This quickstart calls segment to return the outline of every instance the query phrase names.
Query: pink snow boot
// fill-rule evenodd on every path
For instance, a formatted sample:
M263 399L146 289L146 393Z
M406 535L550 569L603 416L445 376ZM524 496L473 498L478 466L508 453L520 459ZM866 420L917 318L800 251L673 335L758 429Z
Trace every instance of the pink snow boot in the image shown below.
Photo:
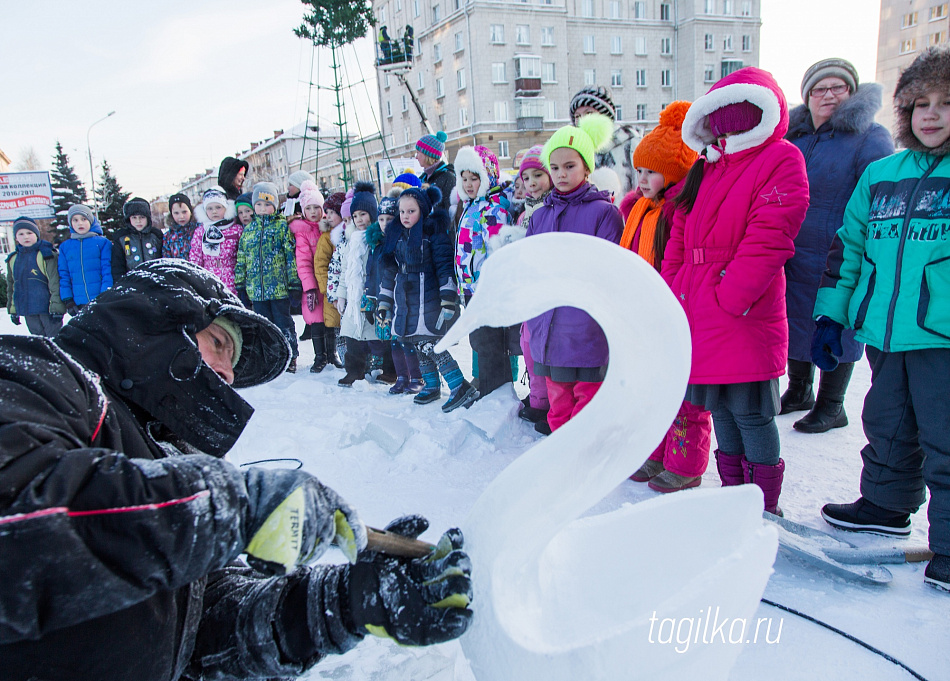
M757 464L742 460L742 465L745 483L754 483L762 489L764 496L764 511L783 517L782 509L778 506L778 500L781 492L785 467L784 461L780 458L778 464L774 465Z
M743 467L744 457L741 455L728 454L716 449L715 454L717 468L721 481L723 487L740 485L747 481L743 473Z

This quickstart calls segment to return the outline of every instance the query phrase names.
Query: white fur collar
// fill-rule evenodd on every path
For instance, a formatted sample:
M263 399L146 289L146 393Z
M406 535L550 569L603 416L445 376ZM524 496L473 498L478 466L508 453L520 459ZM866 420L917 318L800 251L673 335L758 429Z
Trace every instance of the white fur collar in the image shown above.
M330 240L334 247L337 247L340 243L343 237L345 229L345 221L340 223L330 231Z
M770 89L761 85L749 83L733 83L711 91L696 100L690 107L685 117L682 128L682 140L694 151L701 152L706 149L706 162L717 162L723 151L713 144L716 140L708 125L707 116L714 111L726 105L747 101L759 107L763 112L762 118L759 124L750 130L728 138L725 153L732 154L756 147L770 139L781 121L781 112L777 95Z
M202 224L211 224L211 220L208 217L203 204L203 203L195 207L194 212L194 216L197 221ZM237 217L234 200L228 200L227 203L225 215L223 219L232 221Z

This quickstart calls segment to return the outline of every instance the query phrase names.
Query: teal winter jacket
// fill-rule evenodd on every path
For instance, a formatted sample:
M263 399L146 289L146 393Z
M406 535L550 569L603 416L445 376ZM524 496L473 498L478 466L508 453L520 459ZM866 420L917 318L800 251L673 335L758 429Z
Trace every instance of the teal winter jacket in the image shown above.
M302 288L296 269L296 249L294 237L290 231L286 220L282 215L266 216L255 215L253 220L244 230L239 242L235 272L235 284L237 289L244 288L251 301L274 300L289 297L291 288L299 292Z
M818 293L814 317L825 316L856 330L856 339L886 352L897 352L950 346L950 156L935 156L907 150L871 163L861 177L846 209L842 226L835 236Z

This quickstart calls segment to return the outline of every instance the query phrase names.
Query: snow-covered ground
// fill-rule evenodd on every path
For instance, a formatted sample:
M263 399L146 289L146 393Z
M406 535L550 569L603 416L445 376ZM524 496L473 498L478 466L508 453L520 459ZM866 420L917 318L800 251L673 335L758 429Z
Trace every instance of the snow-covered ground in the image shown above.
M366 523L378 527L405 513L424 513L433 527L423 539L435 540L443 529L460 524L484 488L507 465L540 439L531 426L517 418L518 398L510 391L446 416L436 404L416 407L410 397L387 395L388 386L358 382L349 390L335 385L343 372L330 367L317 376L307 372L314 355L309 342L301 342L300 372L282 376L267 385L241 392L257 411L229 458L238 466L263 459L295 458L359 509ZM895 578L888 586L862 586L778 555L765 597L835 626L898 659L929 681L950 679L950 595L925 586L922 564L888 566ZM803 414L777 417L787 469L781 503L787 518L832 533L818 513L822 503L857 499L863 439L860 422L861 407L870 379L868 364L858 363L845 405L852 425L821 435L804 435L792 430L792 423ZM908 679L913 677L900 667L811 622L762 604L756 618L772 618L769 639L745 645L729 678L734 681L834 678L839 681ZM425 649L404 648L380 639L369 638L346 655L323 661L305 679L471 681L474 677L458 642ZM626 481L589 512L595 515L656 496L646 485ZM862 546L925 545L928 527L925 506L913 518L913 535L907 543L849 534L842 538ZM468 376L471 368L471 349L461 344L452 351ZM14 327L5 314L0 317L0 333L26 333L25 326ZM703 487L719 487L714 462L704 477ZM623 583L603 588L649 590L649 584ZM630 659L630 679L636 678L637 659ZM517 397L525 396L528 387L516 383ZM651 547L643 546L643 560L651 560Z

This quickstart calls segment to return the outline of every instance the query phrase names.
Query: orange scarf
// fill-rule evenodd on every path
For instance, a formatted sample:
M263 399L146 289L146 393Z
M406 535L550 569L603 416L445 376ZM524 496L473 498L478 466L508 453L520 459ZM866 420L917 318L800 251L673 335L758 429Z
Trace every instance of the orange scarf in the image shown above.
M642 196L634 205L627 219L620 243L623 248L630 249L639 229L640 234L637 252L642 258L655 267L654 240L659 216L664 199L657 202Z

